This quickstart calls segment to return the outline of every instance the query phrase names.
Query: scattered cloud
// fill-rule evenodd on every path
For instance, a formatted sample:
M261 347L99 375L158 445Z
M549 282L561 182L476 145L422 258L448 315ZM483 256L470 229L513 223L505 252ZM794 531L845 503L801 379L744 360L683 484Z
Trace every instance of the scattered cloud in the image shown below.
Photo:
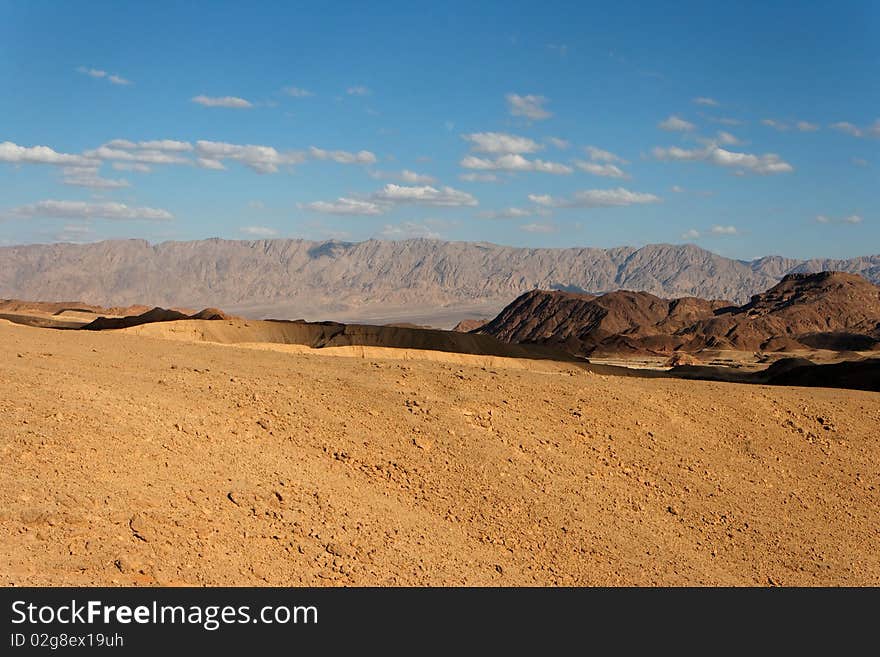
M862 137L863 135L862 130L853 124L848 122L838 122L830 125L831 128L845 133L855 137Z
M244 234L256 237L273 237L278 235L278 231L274 228L263 226L244 226L239 229L240 232Z
M683 193L687 190L677 185L674 185L671 187L671 191L675 193Z
M299 164L305 160L305 156L302 152L294 151L283 153L270 146L258 145L240 145L223 142L205 141L197 141L196 146L196 152L199 157L197 162L200 167L211 169L223 169L222 160L231 160L236 161L260 174L276 173L281 166Z
M505 97L511 116L524 117L535 121L549 119L553 114L545 109L544 105L549 102L546 97L537 95L520 95L513 93L508 93Z
M362 85L358 85L354 86L351 86L346 89L346 94L353 96L366 96L372 94L371 90L367 87Z
M459 162L463 168L477 170L518 171L525 172L530 171L548 173L556 175L565 175L573 173L573 169L565 164L537 159L530 160L518 154L507 154L494 159L479 158L474 156L466 156Z
M662 198L648 193L634 192L621 187L613 189L580 191L573 194L571 198L560 198L547 195L540 195L530 194L527 199L540 206L552 208L585 208L618 207L640 204L644 204L660 202Z
M694 103L699 105L716 107L720 105L718 101L712 98L708 97L697 97L693 99Z
M114 169L120 171L130 171L142 173L147 173L151 172L151 167L143 163L131 162L113 162L111 166Z
M481 212L476 216L486 219L504 219L523 218L538 215L545 215L549 212L543 208L527 208L509 207L503 209Z
M787 123L773 119L769 119L765 118L760 121L761 124L774 129L778 131L786 131L790 129L790 127Z
M226 170L226 168L222 161L211 158L197 158L196 161L197 166L201 168L212 170ZM268 171L261 171L262 174Z
M62 166L94 166L98 163L93 159L79 155L60 153L46 146L37 146L29 147L21 146L12 142L0 142L0 162L16 164L42 164Z
M554 147L558 149L563 150L570 148L570 142L566 140L560 138L554 137L548 137L547 142Z
M552 51L556 52L559 56L563 58L567 56L569 50L569 46L566 44L555 44L551 43L547 44L547 48Z
M125 86L133 83L131 81L117 74L110 74L103 70L81 66L75 70L80 73L99 79L105 79L113 84Z
M501 154L510 154L533 153L543 148L540 144L529 138L505 133L489 132L465 134L461 137L471 143L471 149L478 153Z
M363 150L354 153L342 150L325 150L312 146L309 150L309 154L313 159L322 160L330 160L342 164L373 164L377 162L376 155L369 151Z
M114 139L104 145L110 148L128 150L150 150L168 152L189 152L193 150L192 144L188 142L166 139L135 142L123 139Z
M294 86L290 86L282 88L282 93L288 96L298 98L302 98L311 97L315 95L314 93L306 89Z
M723 125L734 126L738 126L743 125L743 121L734 118L728 117L722 117L715 119L709 119Z
M815 221L816 223L825 224L832 224L855 225L861 224L864 218L859 215L854 214L844 217L837 218L824 215L820 215L816 216Z
M710 234L718 236L734 236L740 234L739 230L735 226L731 225L715 225L709 230Z
M106 144L95 149L83 152L85 156L94 160L107 161L122 161L158 165L181 164L190 164L190 160L178 153L161 150L129 150L122 148L114 148Z
M830 125L830 127L834 129L845 133L855 137L864 137L868 136L880 138L880 117L872 125L862 128L848 122L838 122Z
M499 182L500 178L496 174L490 173L481 173L470 172L466 173L459 174L459 179L466 182L485 182L490 183Z
M191 98L192 102L208 107L217 107L243 109L252 108L254 104L242 98L232 96L216 97L211 97L202 95Z
M631 176L613 164L602 164L595 162L588 162L580 160L575 160L574 163L576 167L582 170L593 175L612 178L628 179Z
M796 123L796 127L799 131L804 132L814 132L820 130L820 125L801 120Z
M111 202L97 202L46 200L14 208L8 212L8 216L23 218L41 218L90 219L131 220L164 221L173 219L173 215L166 210L147 207L131 207L121 203Z
M545 234L558 232L558 228L554 224L546 223L528 223L530 224L521 225L519 229L526 232L533 233Z
M368 172L372 177L378 179L389 179L411 184L433 184L437 181L433 176L426 174L422 174L406 169L398 172L377 170Z
M84 243L89 237L93 235L92 225L86 224L68 223L63 226L61 230L54 234L53 239L58 242L80 243Z
M587 145L584 149L587 153L592 161L623 164L628 164L628 161L617 155L609 151L601 149L591 145Z
M64 167L62 182L67 185L84 187L95 189L112 189L129 187L130 183L126 180L122 179L109 179L101 177L98 171L98 166L93 167Z
M671 115L666 119L658 124L658 127L666 131L688 132L696 129L696 125L675 115Z
M386 184L383 189L373 194L372 199L382 202L397 204L419 204L435 206L474 206L478 205L477 199L469 193L446 186L438 188L429 185L421 186L404 186L393 184Z
M382 237L390 239L412 239L416 238L433 239L441 239L442 235L435 230L435 226L431 221L419 222L407 221L396 225L388 224L384 225L380 234Z
M324 214L328 214L360 216L375 216L384 214L387 208L375 202L345 197L341 197L333 201L328 202L322 201L318 201L300 205L301 208Z
M700 232L695 229L690 229L681 234L681 238L685 240L697 240L700 236Z
M734 135L728 132L724 131L718 131L716 134L716 138L719 143L726 145L740 145L742 142Z
M674 146L667 148L658 147L653 149L653 156L659 160L690 161L704 161L720 167L736 168L742 171L748 171L761 175L768 175L792 172L793 168L790 164L782 160L778 155L770 153L761 155L756 155L731 151L711 145L701 149L684 149Z

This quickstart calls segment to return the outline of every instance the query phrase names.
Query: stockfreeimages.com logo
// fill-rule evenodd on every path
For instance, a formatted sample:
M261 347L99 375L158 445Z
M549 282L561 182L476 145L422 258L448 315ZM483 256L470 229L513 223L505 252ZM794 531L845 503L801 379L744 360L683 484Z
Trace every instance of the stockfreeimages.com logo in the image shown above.
M250 606L192 605L161 605L155 601L147 605L110 605L93 599L82 603L72 599L69 604L53 605L38 605L19 600L12 603L12 624L39 624L86 625L98 623L127 625L132 624L165 624L198 625L209 631L218 630L222 625L255 623L270 624L318 624L318 609L314 606L264 606L254 612Z

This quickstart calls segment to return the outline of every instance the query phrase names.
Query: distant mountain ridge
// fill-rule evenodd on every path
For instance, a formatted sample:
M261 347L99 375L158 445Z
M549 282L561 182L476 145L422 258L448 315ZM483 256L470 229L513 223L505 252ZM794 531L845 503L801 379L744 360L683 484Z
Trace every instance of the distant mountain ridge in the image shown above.
M644 291L664 298L695 297L745 302L753 295L771 287L787 274L834 270L856 273L873 282L880 283L880 254L842 260L800 260L771 256L748 262L726 258L692 245L655 244L643 247L542 249L509 247L485 243L449 242L420 239L402 241L324 242L290 239L234 241L215 239L151 244L144 240L122 240L83 244L51 244L0 247L0 297L47 301L73 299L100 305L215 306L240 315L311 319L356 318L383 308L396 309L401 318L414 309L451 308L450 318L461 309L454 322L467 317L492 315L525 291L539 289L600 293L621 289ZM464 310L481 307L480 314Z

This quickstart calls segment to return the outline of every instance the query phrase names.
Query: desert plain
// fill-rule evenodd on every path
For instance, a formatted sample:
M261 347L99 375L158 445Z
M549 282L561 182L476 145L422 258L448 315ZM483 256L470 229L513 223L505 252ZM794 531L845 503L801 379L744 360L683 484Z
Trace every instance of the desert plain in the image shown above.
M0 578L8 585L538 585L880 585L880 393L855 390L753 385L605 373L603 369L575 363L362 347L316 350L298 345L214 343L169 333L170 324L99 332L56 330L0 321Z

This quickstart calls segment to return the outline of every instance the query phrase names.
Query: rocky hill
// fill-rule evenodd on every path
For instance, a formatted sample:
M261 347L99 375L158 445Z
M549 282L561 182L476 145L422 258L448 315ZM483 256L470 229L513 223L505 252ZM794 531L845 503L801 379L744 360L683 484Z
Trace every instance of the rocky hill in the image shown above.
M55 244L0 247L0 296L49 301L75 299L92 304L123 306L137 303L152 306L220 307L236 314L259 317L354 320L393 317L387 320L429 323L431 313L443 314L444 320L433 324L453 326L460 319L492 315L524 291L542 289L596 294L621 289L644 291L660 297L699 297L746 302L751 296L776 284L785 274L833 269L857 273L874 282L880 282L880 254L841 261L801 261L773 256L749 262L725 258L692 245L650 245L645 247L544 249L515 248L491 244L426 240L345 242L317 242L287 239L246 241L208 240L151 244L142 240L107 241L89 244Z
M814 274L790 274L766 292L754 295L748 303L741 305L695 298L663 299L644 292L618 291L599 296L549 291L533 291L523 294L478 331L505 341L561 346L570 352L584 355L592 353L598 348L604 351L640 350L657 353L700 350L705 348L782 351L807 347L840 350L872 350L880 341L880 288L857 275L840 272L822 272Z

